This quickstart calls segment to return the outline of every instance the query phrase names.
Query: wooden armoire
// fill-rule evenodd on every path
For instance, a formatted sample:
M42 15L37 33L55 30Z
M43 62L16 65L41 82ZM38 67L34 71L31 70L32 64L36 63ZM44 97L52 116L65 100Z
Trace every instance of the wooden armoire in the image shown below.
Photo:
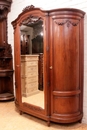
M14 98L13 83L13 71L12 52L11 44L8 44L8 39L7 34L8 36L7 25L7 17L9 10L10 12L10 8L12 1L13 0L0 0L0 101L13 100Z
M47 121L49 126L51 121L59 123L71 123L79 121L81 122L83 115L83 79L84 57L84 17L85 13L81 10L72 8L63 8L51 10L42 10L31 5L32 6L27 6L17 18L12 23L12 24L14 28L14 39L15 71L15 93L16 91L15 103L18 108L19 109L21 114L24 112L34 116L38 117ZM40 106L33 104L32 105L33 99L32 99L31 103L27 102L27 97L24 101L22 96L21 73L21 44L20 46L21 36L20 38L21 30L25 25L31 29L32 30L32 37L30 42L36 37L39 35L41 30L43 30L43 78L42 82L43 82L44 104L44 109ZM36 29L35 26L42 22L39 21L43 21L42 28L40 28ZM42 97L41 95L40 97L35 103L37 102L37 104ZM26 68L28 71L29 67L27 64ZM32 73L31 69L28 74ZM33 34L34 31L38 31L34 33ZM26 32L26 28L24 31Z

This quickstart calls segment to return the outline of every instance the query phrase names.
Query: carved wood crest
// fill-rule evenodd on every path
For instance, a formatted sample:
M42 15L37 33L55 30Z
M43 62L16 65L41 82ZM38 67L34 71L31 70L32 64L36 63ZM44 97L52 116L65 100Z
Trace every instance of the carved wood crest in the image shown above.
M38 23L40 21L41 17L37 17L30 15L30 16L26 18L26 19L21 22L21 24L29 26L30 25L32 25Z
M35 6L31 5L26 7L21 11L25 12L23 11L31 10L35 8Z

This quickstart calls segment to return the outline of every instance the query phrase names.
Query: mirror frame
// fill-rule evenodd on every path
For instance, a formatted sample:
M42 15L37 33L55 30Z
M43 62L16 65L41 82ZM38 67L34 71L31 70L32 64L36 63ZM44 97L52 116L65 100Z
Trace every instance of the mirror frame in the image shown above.
M49 106L50 108L50 102L47 101L50 101L49 94L50 96L50 92L48 91L47 90L49 86L49 61L48 46L49 48L48 41L48 22L49 24L48 20L49 20L47 16L49 14L45 11L43 11L38 8L34 8L34 7L32 4L31 6L27 6L17 18L18 19L15 19L12 23L12 24L14 28L14 51L15 67L15 103L19 110L20 110L20 114L22 114L24 112L32 115L43 119L48 121L49 123L49 115L50 111ZM43 109L40 107L33 105L32 105L28 103L22 103L21 86L21 58L20 54L21 56L20 45L20 27L22 23L26 18L31 17L31 16L38 17L42 19L43 21L44 26L43 29L43 37L44 35L43 39L44 49L43 47L44 53L44 64L43 68L44 72L43 78L44 76L44 109Z

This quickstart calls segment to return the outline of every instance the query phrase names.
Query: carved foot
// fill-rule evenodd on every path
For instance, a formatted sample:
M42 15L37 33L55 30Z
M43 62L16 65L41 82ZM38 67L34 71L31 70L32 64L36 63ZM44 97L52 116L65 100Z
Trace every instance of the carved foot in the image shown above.
M50 121L48 121L47 124L48 127L50 127Z
M81 121L83 120L79 120L79 123L83 122Z
M20 115L24 114L22 113L24 112L20 111Z

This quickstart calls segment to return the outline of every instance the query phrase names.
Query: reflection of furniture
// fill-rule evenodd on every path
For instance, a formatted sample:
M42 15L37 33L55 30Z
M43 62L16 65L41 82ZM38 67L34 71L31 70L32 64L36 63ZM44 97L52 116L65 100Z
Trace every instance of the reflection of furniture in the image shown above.
M4 0L0 1L0 99L1 101L13 99L14 98L13 91L13 73L12 58L12 53L11 46L12 45L8 44L7 39L7 15L10 9L10 7L12 0Z
M43 53L43 37L40 35L39 35L33 39L32 40L32 53Z
M29 35L21 34L21 54L29 54L29 46L30 38L29 40L30 36Z
M39 56L39 68L38 66L39 70L38 68L39 72L39 76L38 74L39 78L39 90L43 90L43 53L40 53Z
M22 95L27 97L28 96L37 92L38 90L38 55L21 55L21 79L22 91Z
M17 85L16 90L16 105L18 106L19 110L43 119L48 121L48 125L49 125L51 120L52 121L59 123L69 123L74 122L81 121L83 114L83 43L83 28L84 12L80 10L76 9L58 9L47 11L43 11L38 8L33 8L33 6L28 6L30 7L26 7L16 20L12 22L13 25L15 29L14 37L15 39L15 66L19 65L16 69L15 77ZM34 24L40 20L41 19L43 19L44 41L43 39L44 51L44 55L43 78L45 102L44 103L45 106L43 110L41 107L26 103L27 102L21 102L21 94L20 75L20 49L18 49L20 45L19 44L20 40L18 35L20 31L20 25L27 22L28 20L28 25ZM17 54L16 52L16 48L18 52ZM37 18L35 17L38 16Z

